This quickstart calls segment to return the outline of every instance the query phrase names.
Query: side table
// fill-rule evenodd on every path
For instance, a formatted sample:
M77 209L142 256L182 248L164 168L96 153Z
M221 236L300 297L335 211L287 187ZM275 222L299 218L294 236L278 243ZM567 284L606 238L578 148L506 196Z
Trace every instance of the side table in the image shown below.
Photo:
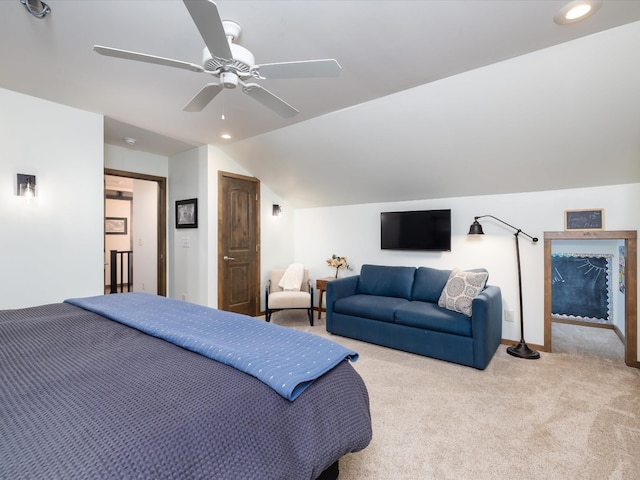
M326 286L328 282L334 280L336 277L325 277L316 280L316 288L319 292L318 315L317 319L321 319L321 314L323 310L322 306L323 302L323 295L326 290Z

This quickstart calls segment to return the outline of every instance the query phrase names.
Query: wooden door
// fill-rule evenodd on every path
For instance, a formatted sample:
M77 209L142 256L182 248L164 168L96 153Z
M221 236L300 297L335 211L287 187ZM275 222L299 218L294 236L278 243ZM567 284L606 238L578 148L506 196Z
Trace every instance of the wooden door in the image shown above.
M218 223L218 309L255 316L259 314L260 296L260 245L259 198L260 182L255 178L223 172L218 173L218 194L219 200Z

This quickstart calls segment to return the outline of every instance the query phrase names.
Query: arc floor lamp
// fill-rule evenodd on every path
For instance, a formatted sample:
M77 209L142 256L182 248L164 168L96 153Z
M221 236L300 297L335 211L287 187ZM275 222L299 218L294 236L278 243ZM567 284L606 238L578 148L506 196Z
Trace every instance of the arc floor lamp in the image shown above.
M508 347L507 351L510 355L521 358L530 359L536 359L540 358L540 353L528 347L525 341L524 336L523 306L522 293L522 288L521 267L519 245L519 235L522 234L530 238L533 243L538 243L538 237L533 237L520 229L515 227L492 215L483 215L474 217L474 221L469 230L469 235L484 234L482 226L478 221L478 219L487 217L492 218L509 227L515 230L515 238L517 263L519 294L520 320L520 329L521 337L518 345Z

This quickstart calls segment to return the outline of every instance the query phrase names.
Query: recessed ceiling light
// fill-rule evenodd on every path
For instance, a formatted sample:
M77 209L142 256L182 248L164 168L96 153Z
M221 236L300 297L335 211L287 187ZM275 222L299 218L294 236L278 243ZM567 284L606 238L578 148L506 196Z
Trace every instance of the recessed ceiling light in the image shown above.
M226 133L222 133L224 134L221 134L221 138L227 140L232 138L230 134Z
M574 7L566 13L565 18L568 20L575 20L579 18L583 17L589 13L592 9L591 5L587 4L581 4Z
M135 138L129 137L125 137L123 140L124 142L130 146L136 145L135 144L137 140Z
M602 1L600 0L576 0L567 4L558 11L554 17L555 23L563 25L568 24L582 20L593 14L600 8Z

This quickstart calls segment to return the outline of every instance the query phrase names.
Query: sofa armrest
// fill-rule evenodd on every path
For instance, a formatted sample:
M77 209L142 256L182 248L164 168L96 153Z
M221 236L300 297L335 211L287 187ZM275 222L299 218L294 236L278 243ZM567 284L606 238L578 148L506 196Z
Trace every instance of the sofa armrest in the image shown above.
M326 298L326 328L328 332L332 332L333 314L335 302L340 299L355 295L359 279L359 275L355 275L334 280L327 282Z
M476 368L483 369L487 366L494 353L501 341L502 333L502 300L500 287L495 286L488 286L472 300L472 334L474 341L474 365Z

